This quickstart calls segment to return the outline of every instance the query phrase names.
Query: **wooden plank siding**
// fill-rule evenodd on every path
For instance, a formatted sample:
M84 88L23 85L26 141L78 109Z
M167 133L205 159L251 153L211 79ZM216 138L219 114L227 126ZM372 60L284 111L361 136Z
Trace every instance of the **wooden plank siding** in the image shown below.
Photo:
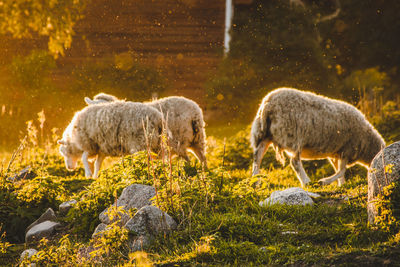
M160 68L165 76L170 87L168 94L177 94L201 99L204 94L204 83L207 79L209 73L215 71L218 64L222 57L224 30L225 0L93 0L87 7L83 19L74 26L75 33L71 48L66 51L66 55L57 60L58 69L54 78L61 81L67 79L68 70L77 65L109 55L117 54L129 51L136 55L139 62ZM29 50L33 47L46 49L47 42L46 38L23 40L16 40L2 36L0 61L3 63L10 60L11 55L19 53L24 50Z

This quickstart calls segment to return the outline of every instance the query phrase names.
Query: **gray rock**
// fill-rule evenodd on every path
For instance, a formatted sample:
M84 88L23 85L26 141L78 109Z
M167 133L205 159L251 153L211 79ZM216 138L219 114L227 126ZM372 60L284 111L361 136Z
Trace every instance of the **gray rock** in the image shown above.
M311 205L314 203L313 201L307 192L303 189L299 187L295 187L280 191L274 191L268 198L263 201L259 201L259 205L263 207L270 205L276 204L297 205Z
M30 248L31 249L27 249L22 252L20 258L21 261L25 259L25 258L29 258L31 257L38 252L36 249Z
M105 231L108 225L103 223L100 223L95 229L92 235L92 239L93 238L96 236L102 235L100 233L104 231L104 229Z
M18 181L24 179L32 179L38 176L37 175L37 174L31 170L31 166L27 166L26 168L22 169L19 173L12 177L10 177L7 179L14 181Z
M68 202L63 202L63 203L59 205L59 210L60 214L67 214L70 209L77 203L77 201L73 199L74 200L66 201Z
M51 221L45 221L43 222L38 224L34 226L26 233L25 240L26 242L30 242L35 240L37 241L44 237L48 238L52 236L60 225L60 223Z
M57 218L53 209L49 208L39 217L39 218L28 226L26 230L26 233L32 228L36 225L37 225L45 221L56 221L57 219Z
M137 251L141 251L149 247L151 244L154 238L155 237L145 236L138 236L134 238L130 240L129 239L128 245L131 252Z
M400 179L400 142L396 142L388 146L379 152L374 158L371 163L370 168L368 172L368 205L367 209L368 213L368 219L371 224L375 223L375 218L378 214L375 205L376 196L382 192L383 188L398 179Z
M316 193L306 191L307 194L312 198L318 198L322 196Z
M145 206L138 211L133 218L128 221L124 227L130 231L136 233L138 237L131 242L131 247L136 249L140 249L145 248L150 245L152 240L157 236L163 233L166 234L177 228L177 224L172 217L158 208L154 206Z
M161 233L168 233L175 229L176 229L177 225L173 218L169 215L161 210L157 207L153 206L145 206L138 211L133 218L126 223L124 227L130 231L134 232L139 235L148 235L155 236Z
M126 212L134 208L138 210L147 205L152 205L151 198L155 197L155 191L154 187L140 184L132 184L124 189L121 194L117 201L117 207L123 206ZM99 216L99 218L102 223L109 224L118 219L116 218L111 221L107 213L111 207L109 207L102 212ZM130 219L129 215L123 213L120 214L121 218L121 225L123 225Z

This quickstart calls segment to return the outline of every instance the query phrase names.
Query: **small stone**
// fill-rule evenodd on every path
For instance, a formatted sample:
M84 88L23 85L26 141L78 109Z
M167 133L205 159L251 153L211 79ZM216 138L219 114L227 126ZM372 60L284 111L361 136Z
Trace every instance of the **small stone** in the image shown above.
M22 169L19 173L12 177L10 177L7 179L14 181L18 181L24 179L32 179L38 176L37 175L37 174L31 170L31 166L27 166L26 168Z
M73 200L68 201L63 203L59 205L59 210L60 214L67 214L70 209L77 203L77 201L73 199Z
M108 225L103 223L100 223L95 229L92 235L92 239L93 238L97 236L100 236L102 231L106 230L106 229Z
M260 249L259 247L259 252L264 253L268 252L268 248L266 247L261 247Z
M37 249L29 248L31 249L27 249L22 252L20 258L21 261L25 259L26 258L30 258L39 251L35 250Z
M312 198L319 198L322 196L316 193L306 191L307 194Z
M60 226L60 223L51 221L46 221L32 227L26 234L25 240L27 243L35 240L39 240L44 237L46 237L46 238L50 237L56 232L56 228Z
M285 231L280 234L284 235L297 234L299 233L295 231L294 231Z
M45 221L56 221L57 219L55 213L52 208L48 208L37 220L32 223L26 228L26 232L27 232L36 225L41 223Z
M270 197L264 200L259 202L259 205L263 207L270 205L276 204L297 205L313 205L313 201L307 192L303 189L299 187L295 187L280 191L274 191L270 196Z

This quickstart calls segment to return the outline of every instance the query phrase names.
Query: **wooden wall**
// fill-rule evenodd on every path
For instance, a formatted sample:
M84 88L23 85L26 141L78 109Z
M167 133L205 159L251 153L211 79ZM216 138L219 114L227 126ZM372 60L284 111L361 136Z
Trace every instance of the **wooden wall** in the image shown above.
M169 93L190 96L200 99L204 92L204 84L210 72L214 72L218 63L222 57L224 30L225 0L92 0L90 4L87 6L84 19L75 26L75 34L71 49L66 51L66 56L57 60L58 68L55 78L61 81L65 79L69 69L88 60L94 60L106 56L130 51L139 62L160 68L165 75L170 86ZM21 53L32 48L46 48L46 38L23 40L16 40L9 38L2 38L0 45L0 62L4 63L10 60L11 56L17 53Z

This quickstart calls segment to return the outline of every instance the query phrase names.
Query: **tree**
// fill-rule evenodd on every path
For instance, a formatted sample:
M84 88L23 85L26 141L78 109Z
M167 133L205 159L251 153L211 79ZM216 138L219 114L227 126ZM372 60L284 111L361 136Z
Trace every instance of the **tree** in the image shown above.
M71 46L72 38L74 32L73 27L78 20L82 18L82 13L85 6L84 0L44 0L40 1L34 0L4 0L0 2L0 34L10 34L15 38L24 38L31 37L35 34L42 36L48 36L48 48L51 54L55 57L59 55L64 55L64 50Z

